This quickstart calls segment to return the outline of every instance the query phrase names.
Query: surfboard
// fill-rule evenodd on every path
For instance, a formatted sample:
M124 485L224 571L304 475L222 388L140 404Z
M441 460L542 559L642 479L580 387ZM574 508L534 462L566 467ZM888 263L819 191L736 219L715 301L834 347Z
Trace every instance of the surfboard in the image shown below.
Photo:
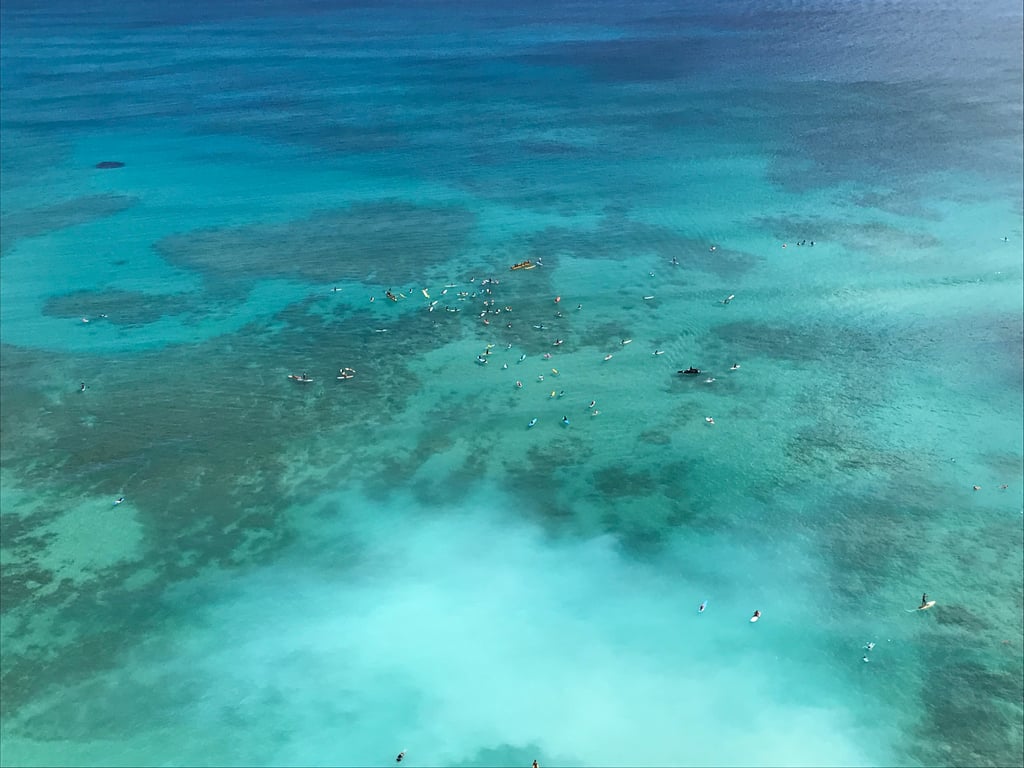
M935 600L931 600L923 605L913 609L906 609L906 612L911 613L918 611L927 610L934 606L937 602Z
M757 616L752 616L749 621L751 622L749 623L756 623L759 619L761 617Z

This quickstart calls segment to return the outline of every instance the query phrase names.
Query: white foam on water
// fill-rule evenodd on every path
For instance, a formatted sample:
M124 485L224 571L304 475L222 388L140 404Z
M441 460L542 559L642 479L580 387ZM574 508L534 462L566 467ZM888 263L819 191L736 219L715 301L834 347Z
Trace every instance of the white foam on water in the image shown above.
M831 669L807 617L812 598L793 553L755 552L721 539L680 546L657 562L631 562L610 538L555 541L515 516L512 502L492 493L461 506L430 510L363 505L367 513L357 524L322 521L290 559L242 577L227 575L174 593L182 618L171 636L156 637L103 682L123 692L116 702L97 700L96 705L118 709L143 754L214 764L363 765L389 762L404 748L408 765L452 765L504 754L510 764L533 751L542 764L603 765L864 765L885 762L886 750L875 725L870 740L862 728L864 699L842 698L848 670ZM167 696L159 717L132 697L153 697ZM174 734L152 730L154 722L174 723ZM759 625L747 622L754 607L764 611ZM712 599L703 616L695 609L706 596Z

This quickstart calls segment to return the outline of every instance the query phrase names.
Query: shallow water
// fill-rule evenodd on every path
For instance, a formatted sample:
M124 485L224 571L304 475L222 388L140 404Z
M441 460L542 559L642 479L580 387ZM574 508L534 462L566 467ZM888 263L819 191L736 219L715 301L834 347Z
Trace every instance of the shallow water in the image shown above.
M49 7L7 2L2 15L2 401L2 764L366 765L389 762L404 748L410 765L1015 765L1022 754L1024 453L1021 10L1009 4L738 4L711 13L701 6L387 6L338 10L310 5ZM527 257L544 265L528 272L507 269ZM913 611L925 590L937 606Z

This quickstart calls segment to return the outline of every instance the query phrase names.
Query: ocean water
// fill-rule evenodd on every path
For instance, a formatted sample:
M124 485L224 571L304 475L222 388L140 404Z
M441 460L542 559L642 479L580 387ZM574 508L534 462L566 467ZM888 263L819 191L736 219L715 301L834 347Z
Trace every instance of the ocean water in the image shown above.
M0 765L387 765L404 749L406 766L985 766L1021 765L1024 751L1024 70L1020 3L782 1L583 3L313 2L36 4L12 0L0 4L0 449L0 560L2 575ZM926 591L936 607L914 611ZM543 266L510 272L524 258Z

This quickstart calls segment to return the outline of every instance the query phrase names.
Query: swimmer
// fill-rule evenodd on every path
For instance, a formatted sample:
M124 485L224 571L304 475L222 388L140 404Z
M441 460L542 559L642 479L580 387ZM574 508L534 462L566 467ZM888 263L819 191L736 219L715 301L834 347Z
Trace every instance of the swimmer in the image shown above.
M870 651L875 647L875 643L873 642L868 642L864 647L865 650Z
M598 410L595 409L591 414L592 417L595 416L599 415L601 412L602 411Z
M522 384L521 380L517 380L516 383L516 387L521 389L523 385Z
M401 763L407 751L403 750L396 756L396 763Z
M714 377L710 377L705 380L705 383L712 383L716 380Z
M511 342L509 342L506 347L506 350L511 350L512 346L513 346Z
M539 375L538 377L538 381L541 382L545 381L544 380L544 376L543 375Z
M546 353L543 355L543 359L548 360L552 357L550 353Z
M125 501L125 497L121 496L123 497L120 497L114 501L114 506L119 505Z

